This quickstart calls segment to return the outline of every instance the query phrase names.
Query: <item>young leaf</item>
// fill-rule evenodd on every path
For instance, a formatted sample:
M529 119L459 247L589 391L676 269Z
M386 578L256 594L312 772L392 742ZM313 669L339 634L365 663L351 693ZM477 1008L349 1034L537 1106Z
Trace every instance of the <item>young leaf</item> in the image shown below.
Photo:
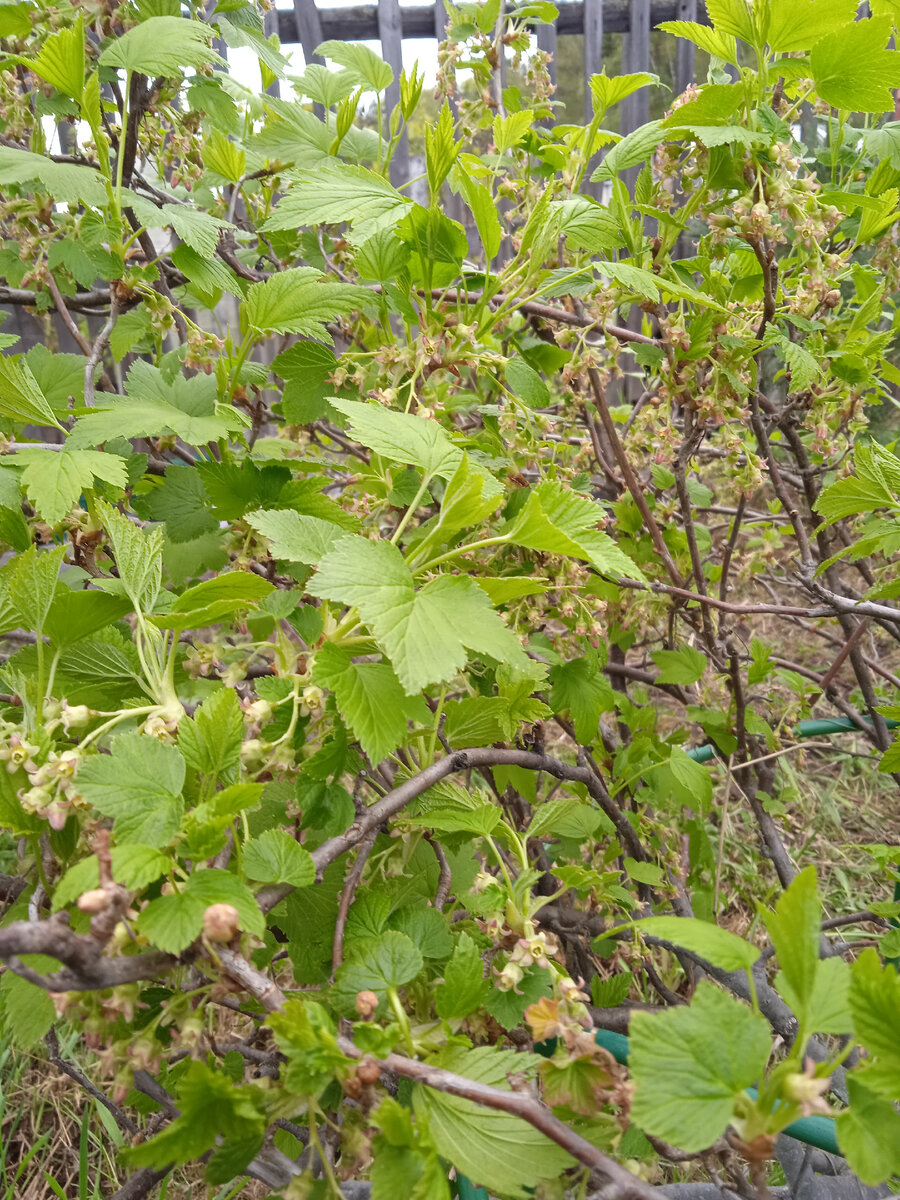
M353 231L354 243L363 241L382 229L395 225L407 210L412 202L381 176L364 168L343 163L325 163L314 171L298 171L293 174L294 184L278 202L272 213L260 227L265 233L296 229L302 226L348 223Z
M657 937L698 955L715 966L727 971L750 970L759 957L758 949L738 936L705 921L689 918L660 916L644 919L635 923L635 928L641 933Z
M221 63L220 56L209 46L214 30L202 21L173 16L153 16L134 26L122 35L109 39L99 58L100 67L114 67L151 76L173 77L180 74L183 67L215 66Z
M334 692L339 711L371 762L375 765L405 742L407 731L407 698L393 670L386 664L367 663L355 664L347 650L327 643L316 652L313 682Z
M812 997L819 965L819 943L821 924L821 900L818 890L816 868L811 866L800 873L780 897L773 912L764 913L763 917L778 958L780 968L779 989L801 1020Z
M95 478L124 489L128 482L125 460L115 455L95 450L70 450L65 448L58 452L36 448L23 447L17 454L17 460L24 468L21 479L29 499L39 514L51 525L55 525L76 506L83 491L93 486Z
M874 18L852 21L838 32L831 33L816 41L810 55L810 66L819 96L836 108L867 113L882 113L893 108L893 89L900 85L900 53L885 48L891 33L891 23L889 18Z
M394 78L393 70L369 47L359 43L332 40L321 43L316 49L316 53L344 68L354 80L355 84L380 93L390 86Z
M239 765L244 726L238 696L232 688L221 687L198 707L193 717L184 719L179 726L179 749L188 765L206 777L209 782L221 779L227 783L234 783Z
M682 646L677 651L667 650L654 651L651 655L652 659L661 670L655 681L658 684L674 684L689 685L695 683L702 677L708 662L706 655L690 646Z
M310 565L317 565L345 534L345 530L335 523L288 509L278 510L258 510L247 514L246 519L253 528L270 542L271 552L275 558Z
M359 991L370 990L382 997L389 988L399 988L416 977L423 968L423 959L419 950L405 934L393 930L384 932L375 938L361 940L352 948L352 957L345 961L337 973L335 985L336 992L352 1002Z
M270 333L295 333L331 344L332 338L326 327L326 323L372 302L372 294L365 289L351 285L321 281L321 272L309 267L283 271L249 288L241 310L243 326L259 335Z
M488 1109L473 1102L417 1085L413 1088L413 1109L417 1116L426 1118L432 1139L439 1153L453 1161L459 1170L492 1192L518 1200L525 1200L542 1180L556 1178L573 1163L568 1154L543 1134L516 1117L495 1109ZM509 1088L508 1074L533 1069L531 1056L484 1047L468 1050L456 1046L443 1051L435 1064L471 1080L505 1089Z
M120 578L125 591L136 608L143 612L151 611L155 604L162 584L162 564L163 530L158 527L148 532L140 529L112 506L98 499L97 508L109 536Z
M314 882L316 873L315 866L308 850L298 844L289 834L279 829L269 829L244 844L242 856L242 869L248 877L263 883L287 883L299 888L306 887Z
M110 754L99 754L86 759L78 773L78 790L101 815L113 818L115 837L118 843L135 842L154 848L162 848L170 844L178 828L182 813L181 793L185 775L185 760L174 747L134 732L121 735L114 740Z
M16 974L11 970L6 970L0 980L0 999L2 1003L2 1025L4 1032L19 1049L28 1050L40 1043L57 1019L56 1010L52 1000L46 991ZM22 955L24 964L40 972L59 970L57 961L46 956Z
M59 91L77 101L81 99L84 87L85 61L83 15L79 13L75 24L69 28L60 30L46 39L38 55L27 63L28 68Z
M29 366L22 358L15 356L0 356L0 415L16 421L64 429L60 425L36 381ZM2 157L0 157L0 176L2 176Z
M654 1014L636 1012L631 1020L629 1066L636 1086L631 1118L649 1134L663 1139L690 1153L710 1147L725 1130L732 1116L735 1098L761 1076L771 1049L771 1035L767 1021L705 980L699 984L690 1005Z

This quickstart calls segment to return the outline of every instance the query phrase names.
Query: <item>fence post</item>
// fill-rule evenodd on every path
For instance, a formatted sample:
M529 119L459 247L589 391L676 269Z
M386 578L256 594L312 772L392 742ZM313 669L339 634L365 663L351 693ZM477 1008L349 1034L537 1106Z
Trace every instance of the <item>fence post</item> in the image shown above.
M592 75L601 73L603 66L603 0L583 0L585 116L585 121L590 122L593 116L593 105L590 81ZM591 167L588 167L582 187L583 192L599 199L602 191L602 184L590 182Z
M394 74L394 80L385 93L386 125L385 136L390 137L388 130L391 114L400 102L400 75L403 69L402 56L402 27L399 0L378 0L377 17L384 61L390 65ZM405 130L395 150L391 165L391 178L395 185L406 182L409 177L409 145Z
M268 39L273 33L278 35L279 29L278 12L274 9L265 12L263 18L263 30L264 36ZM266 90L267 94L280 99L280 85L278 79L275 79Z
M685 38L679 38L676 47L676 63L674 87L675 95L679 95L694 81L695 67L695 47L694 43ZM676 8L676 19L694 22L697 18L697 0L678 0Z
M324 59L315 53L316 49L323 41L320 17L315 0L293 0L293 4L295 16L297 39L301 44L306 64L317 63L324 65Z

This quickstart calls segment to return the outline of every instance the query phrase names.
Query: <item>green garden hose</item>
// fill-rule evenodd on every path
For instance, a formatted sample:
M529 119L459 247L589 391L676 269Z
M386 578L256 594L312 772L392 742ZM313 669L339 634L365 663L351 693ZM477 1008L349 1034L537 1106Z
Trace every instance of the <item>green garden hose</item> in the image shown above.
M835 1132L835 1124L832 1118L815 1115L798 1119L786 1127L783 1132L790 1137L832 1154L840 1155ZM802 720L794 728L794 733L798 738L821 736L853 731L859 727L850 717ZM627 1063L629 1048L628 1037L611 1031L599 1030L594 1032L597 1044L609 1051L620 1065ZM459 1200L489 1200L487 1190L473 1185L465 1176L457 1176L457 1191ZM691 758L699 762L708 762L722 754L712 743L687 750ZM555 1050L555 1040L535 1044L535 1051L547 1058ZM900 874L894 888L894 901L900 901ZM900 728L900 721L886 719L887 728ZM750 1088L747 1093L756 1099L757 1090Z

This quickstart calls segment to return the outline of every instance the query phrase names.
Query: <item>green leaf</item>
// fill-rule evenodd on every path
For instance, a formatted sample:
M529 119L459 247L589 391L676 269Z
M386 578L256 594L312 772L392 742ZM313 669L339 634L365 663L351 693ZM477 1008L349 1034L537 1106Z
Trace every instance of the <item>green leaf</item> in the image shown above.
M454 142L454 119L448 103L445 100L436 122L429 122L425 128L426 170L430 192L433 197L437 196L460 151L461 143Z
M752 45L755 44L756 34L751 7L747 0L707 0L706 6L708 15L715 29L740 38Z
M846 1077L850 1107L836 1117L836 1131L838 1144L851 1169L865 1184L878 1185L900 1172L900 1115L891 1101L885 1099L865 1086L864 1081L852 1072Z
M464 165L460 163L454 173L453 179L458 186L472 214L485 252L486 259L489 263L498 253L502 239L503 233L495 202L490 190L470 175Z
M45 990L29 982L7 969L0 980L0 1010L4 1032L19 1049L28 1050L40 1043L57 1019L56 1009L50 996ZM22 960L25 965L42 972L59 970L59 962L46 956L23 955Z
M709 1148L724 1131L731 1120L735 1098L762 1076L771 1048L771 1034L766 1020L705 980L700 982L690 1005L654 1014L636 1012L631 1019L629 1065L636 1088L631 1111L632 1118L646 1133L664 1139L689 1153Z
M367 663L355 664L346 649L327 643L316 652L313 682L334 692L339 711L373 765L379 763L389 754L405 743L407 732L407 698L393 670L386 664Z
M656 25L657 29L690 41L710 55L731 63L736 63L736 43L733 35L695 22L685 21L668 21Z
M876 950L870 948L863 951L853 965L849 997L856 1037L865 1048L870 1056L863 1069L866 1086L880 1093L887 1099L893 1101L900 1095L900 1048L897 1043L896 1033L900 1010L900 979L894 966L881 964Z
M530 109L524 109L504 116L496 114L493 121L493 137L496 149L499 154L504 154L519 143L531 128L534 121L534 115Z
M180 74L183 67L198 67L221 64L220 56L209 46L214 30L203 21L171 16L154 16L133 27L123 34L109 39L99 58L100 67L114 67L151 76L163 76L169 78Z
M484 475L473 470L469 455L461 455L457 466L446 487L437 519L426 524L427 536L415 545L415 556L418 561L426 560L431 549L449 542L460 530L479 524L499 506L502 496Z
M279 829L269 829L244 844L241 861L243 870L249 878L265 883L284 883L299 887L309 886L315 881L316 869L309 851L302 847L287 833Z
M14 559L9 577L8 599L17 611L26 628L42 633L59 584L59 568L65 557L65 546L40 553L33 544L29 549Z
M435 908L418 905L412 905L400 909L390 917L390 927L406 935L426 958L444 960L453 952L454 944L448 918Z
M821 926L821 899L818 889L816 868L811 866L801 872L779 898L774 911L763 913L763 918L777 956L780 968L779 989L802 1022L813 994L819 962L819 945Z
M261 1089L252 1085L236 1086L226 1074L211 1069L205 1063L195 1060L190 1062L180 1081L177 1094L177 1104L180 1114L159 1134L143 1144L128 1149L125 1154L130 1164L139 1167L158 1167L160 1163L184 1163L201 1157L223 1137L227 1143L237 1141L245 1145L245 1164L260 1148L266 1126ZM242 1166L234 1166L234 1173L239 1174Z
M336 976L335 987L337 993L351 1002L359 991L370 990L383 997L389 988L398 988L412 981L423 969L423 956L408 936L397 931L389 930L374 938L362 939L350 948L350 956L339 969Z
M447 1020L462 1019L483 1006L490 987L489 981L484 978L484 966L480 952L474 940L466 933L461 933L452 956L444 969L444 982L438 986L435 997L436 1011L441 1018Z
M656 937L692 952L725 971L750 970L760 955L758 949L738 936L707 922L693 918L659 916L635 922L635 929L640 933Z
M568 1154L544 1135L518 1117L415 1084L413 1091L413 1109L418 1117L425 1117L436 1149L474 1182L499 1195L524 1200L542 1179L555 1179L573 1163ZM519 1074L532 1068L530 1056L485 1047L469 1050L454 1046L444 1051L434 1064L472 1080L508 1090L508 1073Z
M95 399L94 408L77 419L67 441L69 448L82 448L100 445L118 437L135 438L173 434L190 445L201 445L227 437L228 433L243 427L235 415L236 410L216 403L216 379L201 372L189 379L179 374L169 382L159 369L139 359L129 369L126 385L127 397L100 392Z
M24 468L21 479L29 499L37 511L48 524L55 525L77 505L83 491L92 487L96 478L124 490L128 482L125 460L119 456L95 450L69 450L53 451L36 448L23 447L17 454L17 460Z
M42 155L0 145L0 187L11 185L33 185L25 190L51 196L59 202L76 203L80 201L96 207L104 207L109 201L101 174L89 167L67 163L56 163Z
M712 800L713 790L712 781L709 769L689 756L681 747L675 746L671 750L669 760L657 773L659 786L668 789L680 805L697 809L704 812L708 810Z
M606 155L591 177L592 181L613 180L620 172L646 162L653 152L664 139L664 127L662 121L653 121L642 126L619 141Z
M855 20L858 7L857 0L791 0L790 4L773 4L769 6L766 38L770 51L781 53L807 50L823 37L845 27Z
M274 232L324 224L349 224L356 240L363 241L380 230L395 225L413 203L381 176L364 168L343 163L325 163L315 170L300 170L293 173L291 187L276 205L272 213L260 227L263 232Z
M344 68L354 79L355 84L377 92L383 92L394 81L394 73L390 66L370 48L360 43L340 41L326 41L317 46L316 53Z
M182 204L165 204L159 211L159 215L156 219L161 224L169 224L176 235L197 253L208 258L214 257L219 239L222 230L234 228L230 222L223 220L196 208Z
M144 612L151 611L157 600L162 583L162 566L163 532L159 526L148 531L142 530L112 506L98 499L95 505L108 533L122 585L137 610Z
M463 454L452 442L438 423L408 414L394 412L379 405L349 400L331 399L331 406L349 419L348 430L352 437L377 454L392 461L409 464L418 467L428 478L437 475L446 479L451 478Z
M641 571L609 536L596 528L603 514L593 501L553 481L547 481L530 489L526 501L515 518L498 532L511 543L550 553L567 555L587 560L602 574L617 578L643 579Z
M113 878L127 888L139 891L171 870L171 860L155 848L144 845L130 843L112 848L112 868Z
M23 60L32 71L61 92L77 101L81 100L84 87L85 61L83 15L79 13L75 24L67 29L62 29L47 38L35 59Z
M568 711L574 724L576 736L580 744L591 745L597 738L600 713L614 708L614 695L610 684L601 671L595 654L586 654L580 658L551 667L549 676L551 684L550 704L554 712L561 713Z
M659 76L644 72L608 77L605 73L597 74L590 77L589 85L594 104L594 118L599 118L609 109L642 88L649 85L654 86L660 84Z
M117 842L135 842L155 848L169 845L177 831L182 813L181 793L185 775L185 761L175 748L156 739L134 732L121 735L114 740L109 754L98 754L86 759L78 773L78 790L99 813L114 819L114 831Z
M94 590L77 592L61 587L55 595L44 626L44 632L56 647L69 646L99 631L128 613L133 608L128 598Z
M305 515L290 509L276 510L259 510L246 514L246 520L259 533L269 541L272 554L276 558L308 565L317 565L345 534L345 530L335 523L313 516Z
M27 363L20 356L0 356L0 414L15 421L62 429ZM2 155L5 148L0 147L0 186L4 182L2 176Z
M197 709L192 718L182 720L179 726L178 746L187 764L211 781L221 779L228 783L234 782L238 771L244 729L243 719L237 694L231 687L221 687L205 700Z
M328 408L324 398L336 390L328 378L337 368L337 360L333 351L328 347L313 341L297 343L277 356L272 363L272 370L286 381L282 397L282 409L286 421L291 424L303 424L327 415Z
M831 33L815 42L810 55L810 66L819 96L834 107L859 112L880 114L893 109L893 89L900 85L900 53L885 48L891 33L891 21L886 18L870 18L850 23L838 32Z
M485 655L524 671L528 663L518 639L493 610L488 599L472 579L461 576L440 576L416 592L411 575L398 549L388 542L373 542L360 538L343 538L321 562L317 573L308 586L310 594L355 606L363 620L370 625L374 637L387 654L407 695L414 695L429 684L449 681L466 663L466 650Z
M192 943L201 933L205 906L199 897L190 895L183 890L174 894L164 895L152 900L140 913L137 922L138 931L149 940L152 945L168 954L178 954Z
M655 681L658 684L678 684L689 685L698 681L702 676L708 664L707 655L690 646L682 646L677 651L661 650L652 653L651 658L661 670Z
M134 497L132 502L138 515L147 520L165 522L167 539L178 543L189 542L205 534L218 531L218 524L210 510L210 505L200 473L189 467L168 466L163 482L147 494L140 497Z
M560 236L564 236L571 249L606 255L623 245L617 224L607 208L584 196L579 196L566 200L553 202L551 212L557 217Z
M153 615L153 621L160 628L182 630L216 624L240 611L257 608L260 603L274 592L274 586L259 576L245 571L229 571L190 587L163 613Z
M274 333L295 333L331 344L332 338L324 323L372 303L372 295L367 289L342 283L322 281L322 273L308 266L279 272L263 282L254 284L248 290L241 311L243 326L259 335Z

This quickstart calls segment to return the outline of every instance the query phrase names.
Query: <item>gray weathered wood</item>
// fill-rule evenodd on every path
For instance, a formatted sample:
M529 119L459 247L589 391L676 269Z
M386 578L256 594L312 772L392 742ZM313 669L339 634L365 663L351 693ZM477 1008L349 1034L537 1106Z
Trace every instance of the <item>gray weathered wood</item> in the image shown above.
M317 13L321 36L311 42L312 48L323 39L362 40L376 40L379 36L377 3L368 3L345 8L321 7ZM402 5L401 10L402 37L407 38L429 38L435 36L435 6L431 4ZM631 0L587 0L587 21L591 24L595 8L602 8L602 25L606 33L623 33L629 30ZM558 35L585 34L585 4L580 0L561 0L556 25ZM650 27L660 22L680 19L678 13L681 0L641 0L648 9ZM280 38L284 43L296 43L298 39L297 21L290 11L278 10ZM698 21L708 23L704 4L698 0ZM303 0L294 0L295 11L307 7Z
M585 120L590 121L593 115L593 105L589 82L592 75L600 73L603 66L603 41L605 8L604 0L584 0L582 13L584 41L585 105Z
M434 35L438 41L444 41L448 20L447 11L443 0L435 0L434 7Z
M390 117L400 100L400 78L403 67L402 58L402 40L403 36L399 0L378 0L378 23L383 59L393 69L394 79L386 91L384 99L385 115L384 137L388 138ZM409 149L407 136L405 130L394 152L391 167L391 175L395 184L406 182L409 177Z
M681 37L676 44L676 61L674 89L676 95L681 94L690 83L694 82L695 68L695 56L696 48L694 43ZM697 21L697 0L679 0L676 20Z
M276 12L272 9L264 13L263 20L263 31L266 38L278 33L278 20ZM266 90L268 94L277 98L280 97L280 84L276 78L269 86Z
M630 13L629 30L625 36L623 55L623 73L648 72L650 61L650 6L646 0L630 0ZM649 94L647 88L640 88L621 103L621 115L620 132L627 134L638 128L649 119Z
M314 0L293 0L293 22L289 13L278 12L279 36L282 42L299 42L302 48L306 64L315 63L323 64L324 60L314 52L322 42L334 36L345 37L341 34L323 33L324 28L320 12ZM292 23L294 28L287 33Z

